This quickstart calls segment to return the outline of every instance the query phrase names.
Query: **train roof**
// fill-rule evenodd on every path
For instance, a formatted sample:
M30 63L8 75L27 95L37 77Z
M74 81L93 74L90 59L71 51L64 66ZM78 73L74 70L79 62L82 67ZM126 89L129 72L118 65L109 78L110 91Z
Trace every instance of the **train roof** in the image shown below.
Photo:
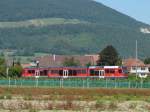
M23 69L38 69L36 68L41 69L55 68L123 68L125 66L91 66L87 67L81 66L69 66L71 67L63 66L57 66L43 67L37 67L33 66L35 67L27 67Z
M52 66L48 67L27 67L23 69L34 69L38 68L41 69L46 68L44 69L53 68L87 68L89 67L77 66L69 66L71 67L63 66Z

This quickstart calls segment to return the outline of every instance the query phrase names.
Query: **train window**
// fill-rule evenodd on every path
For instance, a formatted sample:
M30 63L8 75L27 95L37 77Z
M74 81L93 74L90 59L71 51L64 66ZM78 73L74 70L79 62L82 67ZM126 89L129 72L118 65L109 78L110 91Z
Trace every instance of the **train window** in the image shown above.
M43 71L45 76L47 76L48 72L48 70L45 70Z
M77 75L77 71L75 70L72 71L74 77L75 76Z
M46 70L42 70L44 71L40 71L40 76L47 76L48 71Z
M72 76L72 70L68 70L68 75L71 76Z
M93 75L94 75L94 70L90 70L90 74Z
M77 72L76 70L77 74L81 74L81 70L77 70Z
M28 70L28 73L31 74L32 73L31 70Z
M52 69L51 74L58 74L60 72L57 70L53 70Z
M35 74L35 70L28 70L28 73L31 74Z
M77 75L77 71L75 70L69 70L68 73L69 71L69 76L76 76Z
M82 74L86 74L86 70L82 70Z
M105 69L105 73L109 73L109 69Z
M40 76L43 76L43 71L40 71Z
M111 73L115 73L115 70L114 69L110 69L109 72Z
M99 71L95 71L95 75L98 76L99 76Z
M59 75L62 76L63 76L63 70L59 70Z
M120 73L122 73L122 70L120 69L117 71Z

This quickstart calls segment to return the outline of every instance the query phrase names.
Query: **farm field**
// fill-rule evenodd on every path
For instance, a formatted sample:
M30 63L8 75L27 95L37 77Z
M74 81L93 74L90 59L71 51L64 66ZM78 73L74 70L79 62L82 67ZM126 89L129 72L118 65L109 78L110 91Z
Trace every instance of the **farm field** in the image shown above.
M0 87L0 112L31 112L48 112L52 111L57 112L63 111L72 112L80 111L79 112L125 112L141 112L141 111L145 112L149 112L150 110L150 90L148 89L108 89L100 88L96 89L92 88L91 89L71 88L28 88L10 87L12 88L6 87Z

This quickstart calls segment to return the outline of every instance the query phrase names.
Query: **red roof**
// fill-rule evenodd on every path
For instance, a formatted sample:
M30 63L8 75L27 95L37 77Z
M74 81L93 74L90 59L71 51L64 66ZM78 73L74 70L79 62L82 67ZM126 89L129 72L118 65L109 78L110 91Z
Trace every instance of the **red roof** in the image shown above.
M124 59L123 61L123 65L128 67L135 66L145 66L144 62L138 59L137 60L134 58L130 58L128 59Z
M74 59L75 60L80 62L81 66L85 66L86 64L91 63L93 65L95 65L98 58L97 59L98 55L87 55L83 56L79 55L74 55L70 56L66 55L48 55L50 56L37 57L35 60L39 61L39 66L47 67L50 66L63 66L63 61L64 63L65 59L69 59L73 57Z

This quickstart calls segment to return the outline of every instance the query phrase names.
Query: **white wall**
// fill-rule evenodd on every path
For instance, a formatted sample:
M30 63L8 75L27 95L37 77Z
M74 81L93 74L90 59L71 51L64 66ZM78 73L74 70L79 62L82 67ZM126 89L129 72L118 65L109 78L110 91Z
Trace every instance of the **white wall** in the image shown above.
M135 72L140 73L146 73L144 74L149 73L149 71L148 67L137 67L137 69L136 71L136 67L131 67L130 71L128 72L133 73L137 73Z

